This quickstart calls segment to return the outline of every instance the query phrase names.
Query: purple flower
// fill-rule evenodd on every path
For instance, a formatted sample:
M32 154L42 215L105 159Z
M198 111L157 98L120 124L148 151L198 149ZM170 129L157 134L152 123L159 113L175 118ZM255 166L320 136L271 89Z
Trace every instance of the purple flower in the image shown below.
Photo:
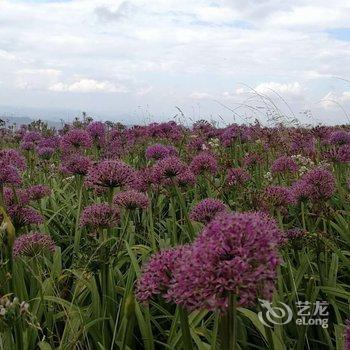
M335 179L332 173L328 170L322 167L318 167L307 172L300 180L293 184L292 188L294 197L298 200L309 199L313 202L317 202L331 198L335 191Z
M38 184L40 185L33 185L27 188L25 191L27 194L29 199L33 201L37 201L45 197L47 197L51 195L51 190L48 186Z
M105 139L106 127L104 123L102 122L93 122L89 124L86 129L92 138L94 143L98 145L99 146L103 146L104 144Z
M308 233L304 230L299 228L294 228L286 230L284 236L289 240L297 239L302 237L306 235Z
M271 169L272 173L294 173L298 171L299 167L297 163L290 157L286 156L282 156L278 158L277 158L272 165Z
M248 306L256 302L258 297L270 300L274 288L277 267L280 262L277 250L282 235L275 221L263 213L222 213L209 223L194 242L189 253L177 265L172 274L172 278L169 283L170 287L165 297L191 310L195 309L224 310L228 305L228 295L232 293L238 297L238 301L241 306Z
M91 167L88 173L88 181L94 185L108 188L123 187L131 187L136 180L136 173L134 169L130 166L121 161L117 160L105 160Z
M36 144L42 140L42 134L40 132L34 131L30 131L26 133L25 133L22 139L22 142L27 143L31 143Z
M42 158L47 160L51 158L55 151L55 149L50 147L38 147L37 150L38 155Z
M350 320L347 320L346 323L345 331L344 336L345 340L344 338L344 346L345 344L344 350L349 350L350 348Z
M90 148L92 145L92 139L90 135L86 130L78 129L73 129L66 134L62 137L60 147L61 145L61 150L66 153L68 152L72 152L79 151L81 150Z
M0 163L5 165L14 167L15 168L20 171L24 171L26 168L26 159L15 150L13 149L4 149L0 151Z
M19 186L22 182L22 180L18 172L17 168L13 167L15 166L7 165L7 164L0 161L0 187L4 186L5 184L15 186Z
M150 202L148 196L145 194L132 189L125 191L119 192L114 196L113 203L118 206L129 210L140 209L145 209L149 206Z
M262 207L267 210L270 209L275 209L280 211L283 213L287 213L287 209L289 205L295 204L295 198L290 188L282 186L268 186L263 192L261 199L262 203Z
M192 208L189 215L192 220L205 224L209 223L212 219L214 219L217 214L227 210L227 208L225 204L220 200L211 198L207 198L201 201Z
M13 258L24 257L33 257L37 255L41 255L49 253L54 253L55 249L55 244L51 237L47 234L39 233L31 233L22 235L15 240L13 247Z
M20 189L18 189L14 190L13 188L9 188L5 187L3 192L4 198L4 202L7 208L8 207L15 205L25 206L29 204L30 203L30 199L26 190Z
M105 124L102 122L93 122L89 124L86 129L93 139L100 139L104 137L106 130Z
M149 146L146 150L145 154L147 159L154 159L156 160L163 159L170 156L175 156L177 153L176 149L172 146L170 145L154 144L156 145Z
M80 226L85 227L91 229L101 229L114 227L118 224L120 216L119 212L117 208L112 207L106 203L100 204L94 204L87 207L82 211L80 218Z
M76 153L64 158L63 160L60 168L62 172L69 174L76 175L80 175L84 176L87 175L92 163L91 159L89 157L78 154Z
M195 175L203 174L204 173L208 173L214 175L217 173L218 167L217 161L214 155L208 152L201 152L201 153L194 157L191 162L190 164L190 168Z
M336 131L331 134L329 139L329 143L333 145L341 145L350 144L350 132L347 132L343 130L339 130L341 131Z
M39 225L43 223L44 219L40 213L34 209L30 207L26 207L19 205L14 205L12 206L7 208L8 213L13 223L16 228L20 228L25 226L34 225Z
M195 185L196 181L196 177L190 169L187 169L177 177L177 182L178 186L183 187L191 186Z
M153 255L147 263L142 267L142 276L138 279L136 289L136 296L140 301L145 302L158 295L166 296L166 294L172 279L172 273L181 257L186 251L187 247L180 247L176 248L172 248L161 251Z
M335 162L343 163L347 163L350 162L350 144L344 144L342 145L334 148L330 150L325 152L324 155L325 158Z
M251 180L251 176L245 169L241 168L232 168L228 170L227 175L227 184L230 186L242 186L246 183Z
M179 177L181 175L188 170L188 166L177 157L168 157L158 161L153 167L153 180L155 184L169 185L178 183Z
M35 144L32 142L21 142L20 147L21 149L26 151L30 151L35 149Z

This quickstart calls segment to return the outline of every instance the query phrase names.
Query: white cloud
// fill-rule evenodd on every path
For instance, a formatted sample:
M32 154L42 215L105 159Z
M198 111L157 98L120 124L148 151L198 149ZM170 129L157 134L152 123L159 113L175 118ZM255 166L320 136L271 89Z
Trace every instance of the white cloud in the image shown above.
M148 0L75 0L60 2L33 2L1 0L0 21L0 75L3 83L0 89L0 105L13 101L43 107L62 104L57 92L64 92L64 106L83 108L110 108L113 113L115 106L123 106L123 111L133 111L136 105L152 105L157 116L172 114L173 106L183 103L208 104L200 110L208 115L216 113L216 106L209 105L210 99L229 101L244 100L249 89L241 86L234 88L240 81L255 88L261 93L273 95L272 89L285 98L296 110L311 101L310 107L330 91L346 90L344 83L332 77L349 78L350 54L350 40L339 40L332 37L330 29L350 26L350 3L346 0L334 0L330 8L328 0L293 1L273 0L258 1L254 0ZM115 104L116 92L124 93L120 102ZM76 99L76 92L90 92Z
M95 92L118 93L123 93L128 92L125 86L107 81L97 81L93 79L82 79L70 84L60 82L56 83L49 87L49 90L57 92L68 92L87 93Z
M270 95L276 92L279 94L286 96L300 96L304 91L301 86L299 82L288 83L266 82L267 83L262 83L255 87L255 90L259 93Z
M328 110L333 109L339 109L339 107L344 108L344 105L350 103L350 91L344 91L340 93L337 93L333 91L330 91L332 92L328 92L321 100L320 103L323 108Z
M195 92L191 93L189 97L192 99L198 100L205 99L213 98L213 95L210 94L205 92Z

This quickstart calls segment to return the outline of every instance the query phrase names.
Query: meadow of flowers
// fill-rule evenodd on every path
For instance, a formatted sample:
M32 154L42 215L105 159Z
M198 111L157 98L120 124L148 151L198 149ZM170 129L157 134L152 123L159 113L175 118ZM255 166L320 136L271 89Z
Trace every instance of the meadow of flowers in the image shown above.
M223 350L244 349L350 349L350 126L328 127L265 127L259 124L216 127L205 121L197 122L190 128L171 122L126 128L118 124L77 120L57 131L39 122L19 129L2 127L0 143L0 349L32 350L69 349L147 349ZM295 324L296 306L299 301L310 303L312 313L316 300L328 303L328 328L310 324ZM263 324L257 315L263 310L259 299L270 301L277 306L282 302L290 306L294 317L289 323Z

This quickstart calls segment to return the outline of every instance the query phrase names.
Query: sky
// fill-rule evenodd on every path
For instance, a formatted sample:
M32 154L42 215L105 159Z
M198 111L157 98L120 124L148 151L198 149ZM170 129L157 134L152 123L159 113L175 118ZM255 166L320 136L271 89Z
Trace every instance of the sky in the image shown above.
M0 0L0 105L5 106L84 111L99 118L119 120L130 123L169 120L176 116L190 122L201 119L219 120L224 123L281 120L311 124L322 123L326 124L349 123L350 107L350 0L312 0L308 1L260 0L136 0L124 1L94 0L50 1L41 0L19 1Z

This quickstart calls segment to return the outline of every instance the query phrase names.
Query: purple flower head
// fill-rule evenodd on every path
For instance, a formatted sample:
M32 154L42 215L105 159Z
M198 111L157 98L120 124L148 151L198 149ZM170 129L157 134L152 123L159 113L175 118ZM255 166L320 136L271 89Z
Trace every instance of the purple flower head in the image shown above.
M30 151L35 149L35 144L32 142L22 142L21 141L20 148L25 151Z
M304 230L299 228L294 228L286 230L284 236L289 240L297 239L305 236L308 233Z
M242 186L246 183L251 180L251 176L245 169L241 168L232 168L228 170L227 175L227 184L230 186Z
M248 306L256 302L258 297L270 299L273 291L277 275L276 271L280 260L277 250L282 235L275 221L263 213L221 213L205 227L193 244L190 253L186 255L173 271L166 297L171 300L191 310L193 309L226 310L228 305L228 296L231 292L236 295L241 306Z
M33 201L37 201L43 198L47 197L51 195L51 190L48 186L39 184L40 185L33 185L27 188L25 191L27 194L29 199Z
M24 257L33 257L39 255L43 255L49 253L54 253L55 249L55 243L52 239L48 234L38 233L31 233L22 235L15 240L13 247L13 258Z
M132 187L135 182L136 178L136 171L130 166L119 160L105 160L91 167L88 173L88 181L89 181L96 186L107 187L105 188L126 187Z
M11 188L9 188L5 187L3 192L4 196L4 202L7 208L14 205L25 206L29 204L30 203L30 199L26 190L20 189L16 189L15 191Z
M20 171L24 171L26 168L26 161L24 157L15 150L13 149L4 149L0 151L0 163L6 165L11 166L15 168Z
M325 158L330 160L334 162L345 163L349 163L350 161L350 144L344 144L340 146L339 146L328 151L324 153Z
M137 170L135 174L135 180L133 186L134 189L141 192L146 192L153 182L153 173L152 168L142 168L144 169Z
M106 127L104 123L102 122L93 122L89 124L86 129L89 133L93 139L100 139L104 137L106 131Z
M295 199L300 200L305 199L309 199L313 202L317 202L331 198L335 190L335 179L332 173L328 170L322 167L318 167L307 172L300 180L293 184L292 188Z
M24 207L20 205L14 205L12 206L7 208L8 212L9 215L13 223L16 228L19 228L31 225L39 225L43 223L44 219L40 213L34 209L30 207Z
M178 186L183 187L191 186L195 185L196 181L196 177L190 169L189 168L187 169L177 177L177 182Z
M87 175L89 170L92 165L92 162L90 158L86 156L79 154L76 153L64 158L60 167L61 171L68 174L76 175L80 175L84 176Z
M240 134L238 125L232 125L223 130L223 131L220 137L222 143L224 147L228 147L232 145L236 139L237 140L239 138Z
M145 194L132 189L125 191L119 192L114 196L113 203L118 206L129 210L141 209L145 209L149 206L150 202L148 196Z
M153 167L153 179L155 184L169 185L178 183L179 177L181 175L188 169L187 165L183 162L177 157L168 157L158 161Z
M205 173L209 173L213 175L217 174L218 166L217 161L214 155L208 152L201 152L201 153L194 157L191 162L190 164L190 168L195 175L197 175Z
M156 160L163 159L170 156L178 154L176 150L173 146L169 145L155 144L156 145L149 146L146 150L145 154L147 159L152 159Z
M90 135L93 140L93 142L99 146L103 146L104 144L106 132L106 127L104 123L102 122L93 122L89 124L86 129Z
M272 165L271 169L272 173L295 173L298 171L299 167L297 163L293 160L293 158L286 156L282 156L278 158L277 158Z
M166 294L172 279L172 274L179 260L186 252L188 248L186 247L180 247L176 248L172 248L161 251L153 255L147 263L142 269L142 274L137 282L136 291L136 297L142 302L148 302L152 298L158 295L166 296Z
M339 131L334 132L330 135L329 142L330 144L335 145L341 145L350 144L350 132L346 132L346 131L341 130Z
M40 132L34 131L30 131L26 133L25 133L22 139L22 142L25 143L31 143L35 144L39 143L42 139L42 135Z
M217 214L227 210L227 208L225 204L220 200L211 198L206 198L194 206L190 212L189 217L190 215L190 219L204 224L208 224L211 220L215 218Z
M344 336L345 340L344 338L344 346L345 344L344 350L349 350L350 348L350 320L347 320L346 323L345 331Z
M55 151L55 149L50 147L38 147L37 150L38 155L42 158L47 160L51 158Z
M289 205L295 204L295 199L292 192L290 188L281 186L268 186L264 191L261 198L262 203L262 207L266 210L273 209L279 210L283 213L287 213L287 209Z
M59 148L60 141L60 137L56 135L54 136L48 137L44 139L43 139L38 143L37 147L38 149L41 148L46 147L51 148L55 150Z
M0 161L0 186L8 185L17 186L21 185L22 181L21 177L18 172L17 168L13 167L15 166L7 165L7 164Z
M65 134L61 139L61 150L66 153L68 152L72 152L79 151L81 150L90 148L92 145L92 139L90 135L86 130L78 129L74 129Z
M114 227L118 224L120 216L118 209L110 206L106 203L100 204L94 204L87 207L82 211L80 218L80 226L85 227L89 229L101 229Z

